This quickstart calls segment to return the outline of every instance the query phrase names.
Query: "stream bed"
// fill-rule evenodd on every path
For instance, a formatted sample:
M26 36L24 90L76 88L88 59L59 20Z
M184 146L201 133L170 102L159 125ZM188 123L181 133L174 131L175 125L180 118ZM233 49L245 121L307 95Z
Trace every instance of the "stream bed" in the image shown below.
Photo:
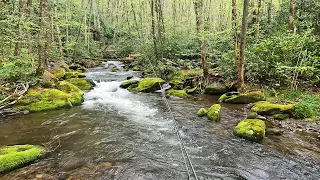
M96 81L97 85L94 89L85 93L85 100L83 105L69 109L65 109L4 118L0 119L0 146L19 144L33 144L44 145L56 150L35 163L0 176L0 179L56 179L133 180L187 180L188 176L180 148L180 142L174 130L174 124L161 97L161 94L133 93L119 87L120 83L129 77L138 78L137 72L123 72L119 62L107 62L104 67L90 69L86 76ZM215 179L308 179L320 179L320 142L309 134L286 132L281 136L274 136L266 137L261 144L250 142L233 136L233 128L238 122L246 117L246 108L242 105L222 105L222 119L218 124L196 116L197 110L202 107L209 107L216 102L218 97L199 95L184 99L170 98L168 99L175 117L178 122L180 131L186 147L198 176L200 180ZM120 66L120 72L110 72L113 66Z

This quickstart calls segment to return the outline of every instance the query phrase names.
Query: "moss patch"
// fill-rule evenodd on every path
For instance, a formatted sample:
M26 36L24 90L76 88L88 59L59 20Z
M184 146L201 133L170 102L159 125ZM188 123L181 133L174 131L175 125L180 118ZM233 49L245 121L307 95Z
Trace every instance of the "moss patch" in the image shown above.
M84 78L73 78L65 80L72 84L78 87L79 89L84 90L89 90L93 88L92 84L89 82L90 81Z
M56 89L50 89L34 88L30 88L25 96L16 103L13 107L14 109L23 110L27 110L31 112L36 112L49 110L62 108L65 107L72 107L72 103L69 101L70 95L66 93Z
M65 77L66 71L64 68L60 67L54 67L50 72L57 78L60 80L61 80Z
M113 67L112 70L112 72L118 72L119 70L119 68L117 67Z
M220 114L221 110L221 106L219 104L215 104L213 105L209 108L209 109L207 113L207 118L210 120L216 121L217 122L221 120Z
M178 80L174 79L176 80L172 80L168 83L172 86L172 88L179 90L182 90L183 88L184 82L180 80Z
M253 107L252 106L252 111L259 113L257 114L266 115L283 114L292 114L292 113L294 110L294 105L292 104L285 105L279 104L275 104L265 101L262 101L255 103Z
M176 90L172 89L167 92L167 96L175 96L180 98L184 98L188 96L188 94L183 90Z
M63 92L67 93L69 96L69 98L68 98L72 105L78 105L82 103L84 99L83 97L84 93L82 90L81 90L76 86L66 81L61 81L58 87L58 89L62 91Z
M134 89L135 91L142 92L147 92L145 93L153 92L157 90L160 90L161 89L161 85L165 82L163 79L159 78L146 78L142 80L141 80L138 85L138 87Z
M186 90L187 94L196 94L200 92L200 89L197 87L193 87L195 88L188 89Z
M264 121L256 119L247 119L238 123L238 124L234 129L234 133L238 136L242 138L246 139L250 141L258 142L262 140L265 136L265 129L266 127Z
M128 80L123 82L120 84L120 87L126 89L132 85L134 84L138 84L140 82L136 80Z
M198 118L199 117L203 117L207 115L207 110L204 108L200 108L198 112L197 113Z
M250 112L250 113L247 117L247 119L256 119L258 116L259 115L255 112Z
M72 71L74 72L67 72L66 71L65 76L66 81L67 79L76 78L83 78L87 76L84 74L84 73L76 71Z
M28 145L16 145L14 146L7 146L0 148L0 173L3 172L11 170L15 168L17 168L32 162L39 158L45 153L45 149L44 148L40 146Z
M213 95L221 95L227 93L228 91L226 86L207 86L204 91L204 94Z
M58 82L58 78L56 78L53 74L48 71L45 70L42 76L42 78L40 82L40 85L45 88L54 88L56 86Z
M202 75L202 70L198 69L200 70L195 70L181 71L172 77L175 79L179 79L181 80L193 77L200 76Z
M284 120L289 118L291 116L288 114L276 114L272 115L273 118L279 120Z
M265 96L263 92L259 91L255 91L251 92L237 95L234 94L229 96L228 93L223 95L219 98L219 101L227 103L240 104L245 104L254 103L256 102L265 100Z

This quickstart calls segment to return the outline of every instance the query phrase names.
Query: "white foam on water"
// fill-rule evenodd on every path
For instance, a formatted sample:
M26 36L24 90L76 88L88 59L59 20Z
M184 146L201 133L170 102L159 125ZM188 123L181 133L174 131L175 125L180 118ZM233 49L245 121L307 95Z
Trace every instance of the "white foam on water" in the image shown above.
M148 117L153 116L157 113L157 109L151 108L144 104L136 98L134 98L134 94L131 93L127 90L119 87L122 82L113 81L111 82L103 82L97 83L95 88L85 94L85 100L82 107L89 109L95 109L103 107L108 108L112 108L118 111L119 115L132 116Z

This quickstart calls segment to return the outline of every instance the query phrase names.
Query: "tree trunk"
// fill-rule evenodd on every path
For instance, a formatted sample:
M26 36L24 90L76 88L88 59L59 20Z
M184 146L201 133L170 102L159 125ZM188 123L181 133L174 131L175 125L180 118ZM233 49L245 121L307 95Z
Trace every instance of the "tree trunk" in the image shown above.
M237 0L232 0L232 25L234 33L234 37L233 35L234 40L234 44L235 54L236 62L239 63L241 58L240 57L240 51L239 36L237 20L238 20L237 7Z
M240 50L240 58L237 65L238 73L238 79L237 83L238 87L238 90L242 90L244 83L244 66L245 52L246 40L246 36L248 24L248 14L249 4L249 0L244 0L243 13L242 24L241 33Z
M28 53L30 56L33 52L33 42L30 30L29 30L27 31L26 32L26 36L28 44ZM31 16L32 18L32 11L33 13L32 6L32 0L28 0L27 3L27 12L28 20L29 20Z
M48 59L50 40L50 31L49 16L48 11L49 13L48 0L40 0L40 21L39 40L38 44L39 62L37 72L37 74L42 74L44 70L46 70L48 67Z
M200 39L200 43L201 59L203 72L204 80L204 84L207 85L209 80L208 71L208 69L206 57L206 49L205 38L203 34L201 33L204 33L204 15L203 10L204 12L203 5L203 0L196 0L194 3L195 8L196 20L197 32Z
M268 16L266 17L268 17L267 20L269 24L272 22L272 0L269 0L268 4L267 11Z
M55 24L57 36L57 43L59 51L59 54L62 58L63 56L63 48L61 39L60 34L60 29L58 24L59 20L58 15L58 10L57 12L58 7L57 0L55 0L54 3L54 8Z
M255 23L254 37L257 39L258 39L260 31L260 13L262 2L262 0L258 0L258 5L254 12L255 20L254 24Z
M155 3L154 1L156 0L151 0L151 21L152 29L152 33L154 48L154 53L157 59L159 57L157 47L157 40L155 28L155 16L154 11L155 7Z
M294 20L295 12L295 0L290 0L289 16L289 26L293 33L295 34L297 30Z
M27 2L27 0L19 0L19 19L17 31L17 41L15 45L15 49L14 56L21 56L21 52L23 39L23 25L25 21L25 13Z

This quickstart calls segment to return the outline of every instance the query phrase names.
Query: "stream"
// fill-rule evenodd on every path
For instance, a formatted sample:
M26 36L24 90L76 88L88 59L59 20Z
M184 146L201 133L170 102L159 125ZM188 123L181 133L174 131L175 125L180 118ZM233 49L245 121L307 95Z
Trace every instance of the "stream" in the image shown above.
M180 147L180 142L174 130L174 124L161 97L161 93L148 94L144 93L133 93L118 87L128 77L138 78L138 73L130 71L124 73L121 62L106 62L105 66L91 69L86 73L87 77L96 81L97 85L94 89L85 93L85 100L83 105L74 108L43 112L0 119L0 146L19 144L34 144L50 146L54 151L35 163L0 176L0 179L67 179L72 180L79 179L110 180L187 180L188 177ZM179 129L198 176L200 180L215 179L300 179L320 179L320 142L308 134L288 132L281 136L266 137L262 143L253 143L233 136L233 128L238 122L246 117L246 108L242 105L222 105L222 118L220 123L211 122L204 118L196 117L197 110L202 107L208 107L217 102L218 97L198 95L186 99L170 98L168 99L175 117L178 122ZM113 66L120 67L120 72L111 72Z

